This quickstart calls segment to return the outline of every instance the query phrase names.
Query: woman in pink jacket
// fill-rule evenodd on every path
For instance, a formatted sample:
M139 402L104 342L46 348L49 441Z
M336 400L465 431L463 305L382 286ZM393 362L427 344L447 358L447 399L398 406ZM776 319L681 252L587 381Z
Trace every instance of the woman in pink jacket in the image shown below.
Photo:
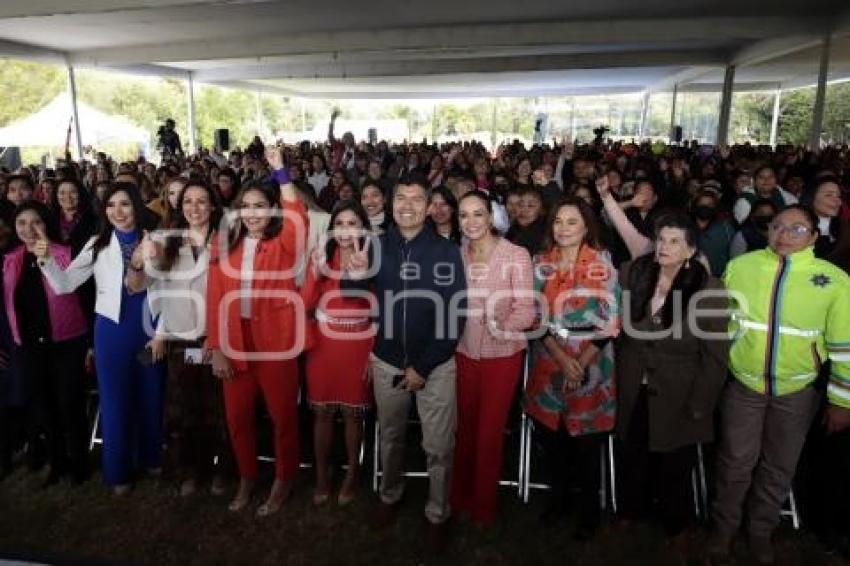
M462 251L468 286L468 313L463 334L456 352L458 414L452 492L452 506L457 512L469 514L476 523L489 524L493 519L502 458L504 432L511 404L516 392L527 342L522 332L531 326L535 317L532 264L527 251L496 235L490 199L483 192L476 190L465 194L458 202L460 228L465 238Z
M50 471L44 486L52 485L67 473L75 484L88 478L86 435L85 400L85 358L88 346L86 320L77 294L57 295L43 277L33 250L39 240L48 239L51 254L63 269L72 261L70 248L53 242L59 241L58 229L52 224L47 206L35 201L26 201L18 207L14 216L15 233L20 243L5 256L3 264L4 302L12 336L18 349L18 358L26 390L28 409L28 427L32 439L42 430L46 433Z

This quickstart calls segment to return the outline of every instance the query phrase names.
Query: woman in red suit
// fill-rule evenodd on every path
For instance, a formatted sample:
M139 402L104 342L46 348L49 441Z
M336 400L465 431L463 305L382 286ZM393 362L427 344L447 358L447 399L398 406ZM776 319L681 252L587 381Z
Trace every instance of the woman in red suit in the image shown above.
M297 357L303 346L303 317L294 281L294 269L302 255L307 237L308 220L277 149L271 149L267 156L281 190L269 183L252 182L243 187L232 204L239 211L239 219L229 235L224 231L214 240L210 256L207 307L208 334L207 347L211 352L213 372L223 383L227 423L241 479L239 489L229 508L237 512L249 504L257 472L255 421L255 402L257 394L261 392L273 424L273 439L275 458L275 479L268 499L258 510L258 515L265 516L277 512L290 493L299 465L297 405L298 387Z
M314 413L314 445L317 483L313 503L321 506L330 498L329 457L332 442L334 417L339 411L344 419L348 468L338 496L338 505L346 505L354 498L358 481L359 461L363 418L371 399L366 371L373 334L369 317L369 300L365 297L341 296L339 292L339 274L344 271L352 254L364 245L365 233L370 228L369 217L357 201L342 201L333 210L329 225L329 237L313 251L302 292L305 307L315 321L310 323L312 345L306 358L307 396Z

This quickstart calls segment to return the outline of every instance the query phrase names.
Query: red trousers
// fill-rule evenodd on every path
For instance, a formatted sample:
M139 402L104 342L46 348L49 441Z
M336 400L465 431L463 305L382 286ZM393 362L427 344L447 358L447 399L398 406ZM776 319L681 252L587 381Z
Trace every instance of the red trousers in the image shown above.
M490 523L495 513L498 485L501 472L504 435L511 404L515 395L523 361L523 351L507 357L474 360L460 353L456 353L457 373L457 396L458 412L451 503L454 511L468 513L472 519L482 523Z
M242 478L253 479L257 474L255 401L258 391L262 392L266 407L273 424L273 439L275 458L275 479L289 480L294 478L299 468L299 438L297 404L299 387L297 361L293 360L249 361L247 371L237 371L231 380L223 382L227 424L239 473ZM251 352L255 351L254 341L248 324L243 324L242 329L246 351Z

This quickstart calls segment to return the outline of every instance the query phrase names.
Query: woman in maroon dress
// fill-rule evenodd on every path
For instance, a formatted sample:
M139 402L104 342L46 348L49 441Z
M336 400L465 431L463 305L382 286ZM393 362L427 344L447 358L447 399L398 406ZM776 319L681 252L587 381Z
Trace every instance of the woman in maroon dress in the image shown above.
M326 503L330 496L329 460L335 415L340 412L344 420L348 468L338 496L338 504L345 505L354 498L358 480L363 417L370 404L371 398L366 369L372 345L373 330L369 317L369 300L364 297L342 297L339 292L339 275L345 268L358 240L360 250L370 226L368 216L358 201L345 201L338 204L331 215L328 237L313 251L302 292L307 313L314 313L308 331L308 351L306 359L307 391L309 403L315 414L314 441L317 484L314 495L314 504L319 505Z

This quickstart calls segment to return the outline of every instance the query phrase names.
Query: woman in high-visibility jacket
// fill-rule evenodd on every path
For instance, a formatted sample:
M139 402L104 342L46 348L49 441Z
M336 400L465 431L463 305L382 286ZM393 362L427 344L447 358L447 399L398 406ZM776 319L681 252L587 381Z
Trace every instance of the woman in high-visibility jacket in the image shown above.
M774 558L771 536L780 519L781 508L789 494L797 462L810 425L822 397L813 385L827 359L831 364L827 389L827 429L840 430L850 423L850 277L834 265L814 256L813 246L818 237L817 216L808 208L793 204L778 214L769 226L769 247L740 256L729 263L723 280L732 298L731 346L729 365L731 377L721 401L720 441L717 462L717 495L713 510L716 531L709 545L709 553L720 559L727 556L740 523L746 498L751 551L759 563L772 563Z

